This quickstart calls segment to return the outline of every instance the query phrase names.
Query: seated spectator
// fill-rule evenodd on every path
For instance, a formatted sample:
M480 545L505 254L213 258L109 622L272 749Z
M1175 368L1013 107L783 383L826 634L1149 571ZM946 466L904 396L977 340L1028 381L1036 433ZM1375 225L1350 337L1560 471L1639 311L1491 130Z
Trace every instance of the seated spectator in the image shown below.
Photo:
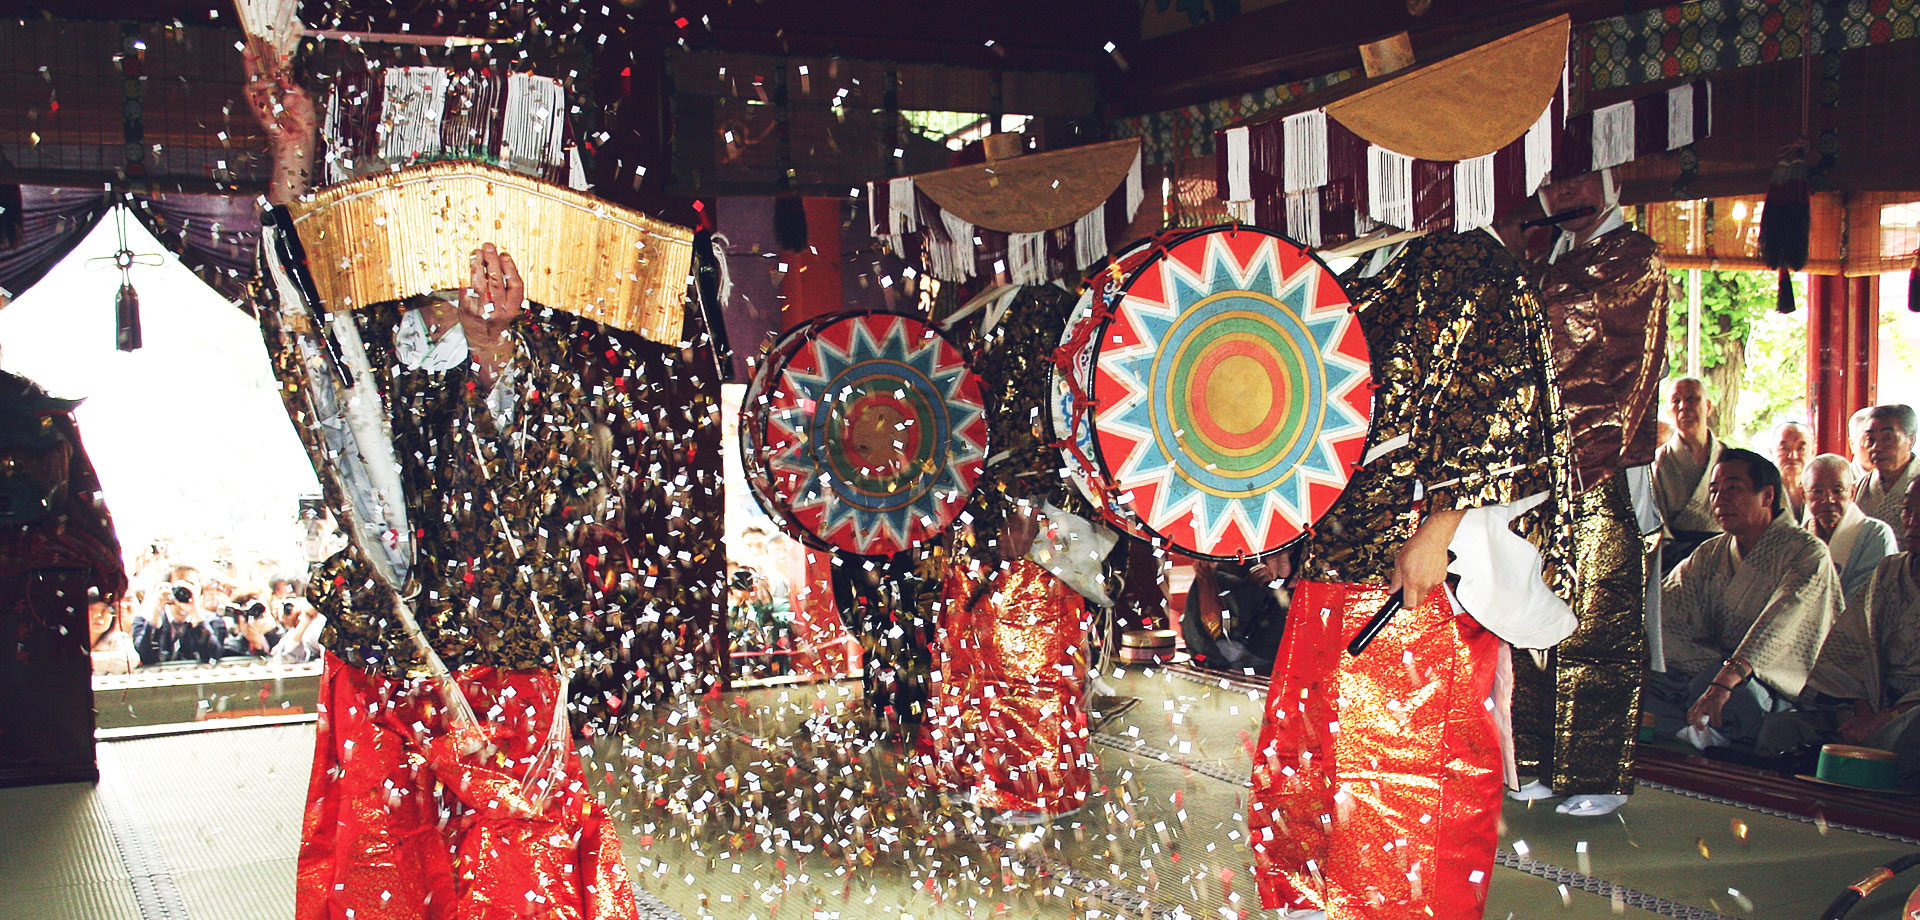
M1870 415L1874 407L1864 407L1851 414L1849 421L1849 441L1850 455L1858 473L1863 477L1872 474L1874 469L1866 439L1866 434Z
M267 657L281 638L282 631L278 617L269 615L264 593L253 590L247 590L235 595L225 608L225 613L230 619L228 634L223 644L223 654L227 657Z
M1703 542L1721 531L1710 510L1709 475L1725 445L1707 428L1714 404L1706 395L1704 382L1697 378L1683 376L1671 385L1669 401L1674 423L1674 435L1656 449L1653 474L1654 499L1669 532L1662 563L1669 571Z
M1881 559L1896 549L1896 538L1892 528L1880 521L1866 516L1852 499L1857 475L1851 462L1836 454L1822 454L1807 465L1803 476L1804 492L1808 501L1805 527L1828 546L1830 557L1840 576L1844 602L1849 606L1856 602Z
M1908 484L1920 475L1920 457L1916 457L1913 450L1916 434L1916 412L1907 405L1881 405L1870 409L1865 434L1868 457L1875 469L1855 486L1854 497L1862 512L1889 525L1900 537ZM1914 548L1901 538L1898 549L1905 551Z
M324 652L320 639L327 618L302 597L290 597L279 602L280 639L272 648L271 658L275 663L289 664L318 660Z
M1776 431L1773 459L1781 472L1783 487L1783 504L1794 521L1805 522L1807 505L1804 482L1805 467L1811 454L1811 442L1807 428L1796 422L1785 422Z
M201 610L195 585L178 582L160 584L155 603L146 617L136 618L133 630L133 641L141 663L147 665L176 661L198 661L206 664L222 656L222 641Z
M1843 701L1839 705L1813 712L1790 714L1769 719L1757 746L1782 751L1836 741L1893 751L1898 756L1898 784L1908 787L1920 786L1920 689L1920 554L1904 552L1888 555L1877 566L1859 603L1850 607L1824 644L1811 685ZM1910 545L1920 540L1920 481L1909 483L1903 513L1903 532Z
M1723 533L1707 540L1665 578L1663 586L1663 632L1666 672L1649 675L1645 707L1656 716L1656 729L1670 738L1685 729L1698 746L1753 741L1766 714L1790 710L1805 688L1821 646L1843 603L1838 577L1824 543L1788 519L1782 507L1779 473L1770 461L1746 449L1726 449L1712 468L1709 489L1711 511Z
M90 649L93 674L125 674L139 666L140 661L131 638L121 626L118 605L108 603L96 589L89 589L89 605L88 610Z

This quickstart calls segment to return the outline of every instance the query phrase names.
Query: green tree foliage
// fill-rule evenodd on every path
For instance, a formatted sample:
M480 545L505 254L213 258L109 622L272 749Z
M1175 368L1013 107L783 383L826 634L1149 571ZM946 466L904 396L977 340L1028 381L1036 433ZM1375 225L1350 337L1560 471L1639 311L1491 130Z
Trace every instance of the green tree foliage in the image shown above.
M1755 444L1765 432L1783 421L1804 420L1807 359L1805 312L1777 314L1777 275L1763 271L1702 271L1700 363L1714 407L1708 427L1732 443ZM1687 271L1671 271L1675 290L1669 315L1669 377L1679 377L1687 373ZM1794 278L1796 304L1805 302L1803 279Z

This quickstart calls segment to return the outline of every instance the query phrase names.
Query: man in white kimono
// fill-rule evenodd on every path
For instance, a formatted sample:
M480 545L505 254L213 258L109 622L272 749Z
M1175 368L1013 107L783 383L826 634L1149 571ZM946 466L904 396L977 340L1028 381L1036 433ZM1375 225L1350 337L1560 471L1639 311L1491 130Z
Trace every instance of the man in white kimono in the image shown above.
M1804 425L1790 421L1779 426L1776 433L1773 459L1781 471L1783 483L1783 505L1794 520L1804 522L1807 504L1804 481L1805 468L1809 458L1813 454L1811 437Z
M1663 584L1665 673L1650 674L1645 708L1656 715L1656 729L1670 736L1679 733L1700 747L1753 740L1766 714L1791 710L1802 693L1828 631L1843 607L1840 583L1823 542L1790 520L1781 507L1779 472L1771 462L1749 450L1723 450L1708 479L1712 514L1724 532L1708 540L1667 576Z
M1875 567L1859 600L1850 605L1825 642L1809 685L1841 702L1814 712L1789 713L1769 719L1755 747L1764 753L1789 750L1800 745L1839 741L1893 751L1898 756L1898 783L1906 787L1920 786L1920 555L1906 552L1889 554ZM1920 480L1908 483L1901 530L1910 544L1920 539Z
M1669 405L1674 421L1674 436L1659 447L1654 458L1654 495L1672 541L1664 547L1662 563L1669 571L1705 540L1722 530L1710 510L1708 473L1715 465L1723 446L1708 428L1707 420L1712 410L1712 402L1706 395L1704 382L1695 377L1681 377L1670 388Z
M1806 528L1827 545L1834 566L1839 574L1845 603L1850 608L1859 600L1881 559L1896 550L1895 530L1882 521L1866 516L1852 498L1859 477L1849 459L1836 454L1821 454L1806 466L1803 477L1804 493L1807 498Z
M1916 434L1916 412L1908 405L1894 404L1877 406L1870 410L1865 435L1868 456L1874 468L1873 472L1863 477L1855 488L1854 497L1864 515L1887 523L1900 538L1899 549L1904 552L1914 547L1905 540L1901 530L1902 512L1905 506L1908 485L1920 476L1920 457L1916 457L1913 450Z

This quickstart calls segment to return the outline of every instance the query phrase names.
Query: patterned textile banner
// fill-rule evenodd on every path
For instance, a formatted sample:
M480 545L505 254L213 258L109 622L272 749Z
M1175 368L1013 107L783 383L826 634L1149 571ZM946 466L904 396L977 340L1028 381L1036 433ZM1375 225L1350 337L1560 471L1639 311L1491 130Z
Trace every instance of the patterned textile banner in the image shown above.
M1811 32L1811 53L1821 54L1920 36L1920 0L1835 0L1810 4L1808 0L1703 0L1583 24L1575 34L1586 46L1584 81L1591 90L1603 90L1799 57L1809 51L1802 36L1809 6L1816 13Z

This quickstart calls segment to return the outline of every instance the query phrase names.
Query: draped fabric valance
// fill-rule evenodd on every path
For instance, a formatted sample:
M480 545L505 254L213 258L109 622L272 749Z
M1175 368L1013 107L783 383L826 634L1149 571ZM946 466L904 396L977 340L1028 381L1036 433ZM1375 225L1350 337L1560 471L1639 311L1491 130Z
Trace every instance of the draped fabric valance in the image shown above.
M20 186L21 217L15 234L0 235L0 286L9 300L20 296L70 253L116 205L125 206L137 221L180 258L181 262L225 298L238 300L252 274L259 235L258 203L253 196L164 193L148 194L40 186Z
M1238 216L1314 246L1333 246L1383 226L1404 230L1469 229L1486 226L1525 201L1549 175L1571 176L1691 144L1710 133L1710 85L1700 80L1581 114L1568 114L1565 75L1568 27L1564 16L1386 80L1360 85L1340 98L1262 122L1222 129L1216 143L1220 187Z

